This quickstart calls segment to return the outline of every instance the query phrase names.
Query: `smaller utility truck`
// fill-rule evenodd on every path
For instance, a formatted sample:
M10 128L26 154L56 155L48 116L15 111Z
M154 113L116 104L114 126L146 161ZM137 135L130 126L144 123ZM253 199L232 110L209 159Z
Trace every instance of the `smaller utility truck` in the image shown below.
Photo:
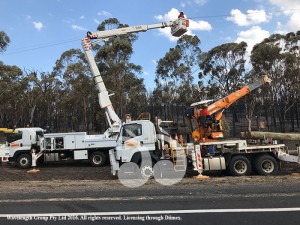
M108 158L108 150L116 146L116 138L106 138L105 135L87 135L86 132L62 133L45 134L43 129L38 127L29 127L27 128L16 128L13 133L7 133L7 146L9 150L9 163L14 164L21 168L29 168L32 164L32 150L34 150L37 158L41 162L58 161L70 159L77 160L89 160L92 166L103 166Z

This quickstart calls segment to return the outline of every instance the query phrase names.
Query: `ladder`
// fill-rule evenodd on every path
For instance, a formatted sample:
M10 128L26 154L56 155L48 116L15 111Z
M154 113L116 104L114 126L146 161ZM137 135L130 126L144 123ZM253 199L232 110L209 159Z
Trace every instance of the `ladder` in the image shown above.
M170 136L170 144L172 159L174 167L174 171L179 172L187 171L186 170L187 164L186 160L186 156L185 149L183 146L183 139L181 134L180 138L179 143L180 141L180 145L179 147L175 146L172 145L172 139Z

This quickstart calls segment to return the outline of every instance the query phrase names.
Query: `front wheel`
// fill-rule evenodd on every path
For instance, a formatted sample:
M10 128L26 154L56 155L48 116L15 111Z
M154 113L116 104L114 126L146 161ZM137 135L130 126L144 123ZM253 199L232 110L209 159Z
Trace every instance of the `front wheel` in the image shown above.
M30 168L30 167L32 164L32 159L30 155L28 154L22 154L18 156L16 162L17 167L21 168L22 169L26 169Z
M252 168L251 169L251 164L247 157L243 156L234 156L231 160L229 164L229 171L231 175L236 176L243 176L250 175Z
M103 166L106 162L106 156L103 152L97 151L98 152L93 152L90 156L89 158L90 162L91 165L95 167L99 167Z
M256 171L259 175L274 175L278 172L278 168L279 166L277 160L273 157L269 155L262 155L255 159L254 163L254 167Z

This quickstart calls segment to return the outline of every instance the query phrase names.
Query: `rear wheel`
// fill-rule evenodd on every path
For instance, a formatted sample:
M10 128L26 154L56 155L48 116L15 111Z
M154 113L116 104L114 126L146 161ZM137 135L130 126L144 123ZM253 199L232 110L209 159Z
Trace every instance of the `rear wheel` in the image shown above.
M26 169L30 168L30 167L32 164L32 159L30 155L28 154L22 154L18 156L16 162L17 167L21 168L22 169Z
M103 152L97 151L98 152L93 152L90 156L89 158L90 162L91 165L95 167L99 167L103 166L106 162L106 156Z
M251 169L251 164L247 157L243 156L234 156L231 160L229 164L229 171L231 175L236 176L243 176L250 175L252 168Z
M269 155L262 155L258 157L257 157L254 162L254 167L256 172L260 175L273 175L277 173L278 172L278 168L279 166L277 160L273 157Z

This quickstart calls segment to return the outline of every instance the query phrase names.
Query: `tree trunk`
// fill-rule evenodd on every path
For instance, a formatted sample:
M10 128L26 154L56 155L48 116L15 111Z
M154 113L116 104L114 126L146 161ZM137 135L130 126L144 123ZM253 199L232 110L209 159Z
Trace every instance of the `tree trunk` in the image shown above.
M267 125L267 129L269 132L270 128L268 115L268 111L266 107L265 109L265 117Z
M84 98L83 100L83 119L82 123L81 121L78 121L80 122L78 123L83 125L82 128L84 131L87 131L87 111L86 102Z
M252 121L250 117L249 119L247 116L248 126L248 130L250 133L252 125Z
M280 128L280 132L283 132L284 134L285 130L285 114L286 113L282 112L280 118L279 116Z
M300 121L298 120L300 120L299 116L298 107L298 103L296 103L295 106L295 111L297 124L297 128L300 128Z
M27 125L33 126L32 121L33 123L33 118L36 107L36 105L34 105L31 110L30 113L30 117L29 124Z
M294 117L293 110L294 106L293 106L290 111L290 116L291 130L293 133L295 130L294 121Z
M273 118L272 116L274 126L274 130L277 131L277 126L276 119L276 115L274 107L272 109L272 114Z
M236 134L236 114L234 106L233 108L232 114L233 128L233 135L235 138Z

